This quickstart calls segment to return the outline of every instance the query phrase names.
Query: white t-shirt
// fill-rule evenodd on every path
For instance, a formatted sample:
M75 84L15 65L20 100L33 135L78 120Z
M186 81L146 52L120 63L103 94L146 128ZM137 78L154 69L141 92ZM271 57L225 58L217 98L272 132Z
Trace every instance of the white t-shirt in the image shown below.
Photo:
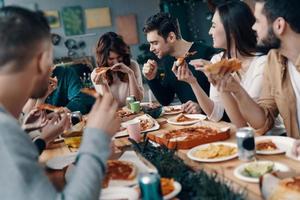
M296 68L291 61L288 61L288 69L291 80L291 81L294 91L296 98L297 109L298 125L299 129L300 121L300 73Z
M114 84L110 85L110 90L112 93L114 97L118 102L120 107L126 105L126 97L130 96L130 91L129 82L122 82L117 75L117 73L113 73L113 83ZM139 66L137 62L133 60L131 60L131 64L130 67L133 71L136 78L137 79L138 87L143 90L142 77L141 72ZM95 69L94 69L91 75L91 79L95 88L98 93L102 94L102 85L100 84L95 84L93 80L95 76Z
M241 86L246 90L250 97L256 101L259 99L261 92L262 88L263 74L265 65L267 60L267 56L265 55L263 56L258 56L254 57L250 64L244 73L241 73ZM215 121L220 121L224 113L224 107L219 93L215 87L211 83L210 88L210 98L214 103L214 107L212 112L210 116L208 116L210 120ZM281 134L285 132L285 129L281 118L279 116L275 121L274 128L270 132L270 134L275 135ZM212 57L211 62L215 63L221 60L224 52L222 52Z

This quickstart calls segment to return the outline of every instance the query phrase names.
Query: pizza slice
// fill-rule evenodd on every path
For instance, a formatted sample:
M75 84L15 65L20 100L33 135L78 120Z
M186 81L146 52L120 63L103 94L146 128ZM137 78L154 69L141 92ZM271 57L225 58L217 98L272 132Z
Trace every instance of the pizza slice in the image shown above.
M176 63L174 64L178 67L182 65L185 59L196 54L197 52L198 51L194 51L192 52L187 52L184 56L180 57L178 57Z
M95 70L97 74L104 74L108 71L111 70L111 67L97 67Z
M176 122L181 122L194 121L195 119L187 117L187 116L183 114L179 114L176 118Z
M85 94L86 94L95 98L99 97L99 95L95 89L89 88L82 88L80 91Z
M137 169L135 165L132 162L120 160L108 160L107 163L107 169L104 180L102 184L103 187L107 187L110 181L114 180L119 181L131 181L136 178L137 173Z
M241 61L235 58L230 58L232 59L223 59L220 61L216 63L210 64L204 66L204 70L211 74L215 74L216 75L220 73L222 71L220 70L226 68L226 71L230 72L234 72L239 70L240 69L242 65Z
M62 113L66 111L64 109L63 107L59 107L52 105L44 103L45 104L41 104L37 106L37 109L42 110L46 110L58 113Z

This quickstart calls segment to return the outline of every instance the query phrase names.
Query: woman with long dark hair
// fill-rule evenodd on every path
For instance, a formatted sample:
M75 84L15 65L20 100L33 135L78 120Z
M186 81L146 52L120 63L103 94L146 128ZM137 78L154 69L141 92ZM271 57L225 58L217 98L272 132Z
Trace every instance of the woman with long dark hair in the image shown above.
M107 71L105 83L103 83L102 78L97 72L95 68L91 75L91 78L96 90L101 94L103 91L103 87L108 86L115 99L117 100L120 106L124 106L126 103L126 96L134 95L137 100L143 100L143 93L142 78L139 66L137 62L131 59L130 49L128 45L123 41L122 37L117 34L113 32L107 32L99 38L96 49L96 61L98 67L111 67L111 70Z
M237 58L242 62L242 67L238 72L233 75L240 83L244 89L254 100L258 100L262 87L262 82L264 67L267 57L261 53L257 53L256 44L256 35L252 28L252 27L255 22L255 18L251 10L246 3L239 1L230 1L216 7L216 9L212 21L212 25L209 32L213 39L213 47L223 49L222 52L212 57L210 63L216 63L222 59ZM178 79L186 82L190 84L197 98L198 102L202 109L211 120L216 121L220 121L225 110L232 124L233 123L238 127L247 126L247 122L242 116L234 96L228 92L218 92L212 83L210 89L210 96L208 97L187 68L183 65L176 71ZM203 65L209 61L197 60L193 60L190 64L194 65L197 70L203 70ZM280 120L278 123L279 128L272 129L274 134L280 134L285 131L282 130Z

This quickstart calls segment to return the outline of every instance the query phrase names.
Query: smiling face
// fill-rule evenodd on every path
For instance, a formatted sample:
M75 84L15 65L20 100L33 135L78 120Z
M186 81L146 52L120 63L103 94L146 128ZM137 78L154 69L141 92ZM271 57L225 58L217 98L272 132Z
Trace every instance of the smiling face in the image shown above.
M221 19L218 11L216 11L213 17L212 21L212 25L209 31L209 33L212 37L213 41L213 47L215 48L219 48L226 49L227 46L226 35L224 27L221 21Z
M172 42L170 42L170 40L173 41L173 40L174 39L169 37L174 37L169 35L167 39L165 40L162 36L158 35L158 34L157 30L155 30L147 33L147 41L149 42L150 46L150 51L154 53L158 58L162 58L163 56L170 55L173 49Z
M276 35L275 34L273 28L273 23L269 23L266 16L263 11L264 7L264 3L257 2L255 5L255 9L254 14L256 19L255 23L252 28L255 32L256 30L257 38L257 42L258 46L269 48L279 48L280 46L280 41Z
M109 54L107 61L109 67L113 66L115 64L123 62L123 57L116 53L112 51L110 51Z

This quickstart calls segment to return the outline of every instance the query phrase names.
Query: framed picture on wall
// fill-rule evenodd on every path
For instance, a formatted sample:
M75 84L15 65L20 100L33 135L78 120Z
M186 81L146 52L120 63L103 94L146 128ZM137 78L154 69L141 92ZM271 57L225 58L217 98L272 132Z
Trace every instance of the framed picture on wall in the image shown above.
M110 9L107 7L103 7L105 8L95 8L85 9L86 26L88 29L104 27L108 27L112 25L111 20Z
M121 35L126 43L126 44L131 45L138 44L139 40L138 37L137 24L136 17L134 14L130 14L130 15L121 16L117 16L116 19L117 33Z
M80 35L85 34L85 25L84 21L85 21L84 17L84 13L82 7L80 6L72 6L70 7L64 7L62 10L61 14L64 30L66 36Z
M50 10L48 11L44 11L46 17L51 28L59 28L60 26L60 20L58 11L54 10Z

